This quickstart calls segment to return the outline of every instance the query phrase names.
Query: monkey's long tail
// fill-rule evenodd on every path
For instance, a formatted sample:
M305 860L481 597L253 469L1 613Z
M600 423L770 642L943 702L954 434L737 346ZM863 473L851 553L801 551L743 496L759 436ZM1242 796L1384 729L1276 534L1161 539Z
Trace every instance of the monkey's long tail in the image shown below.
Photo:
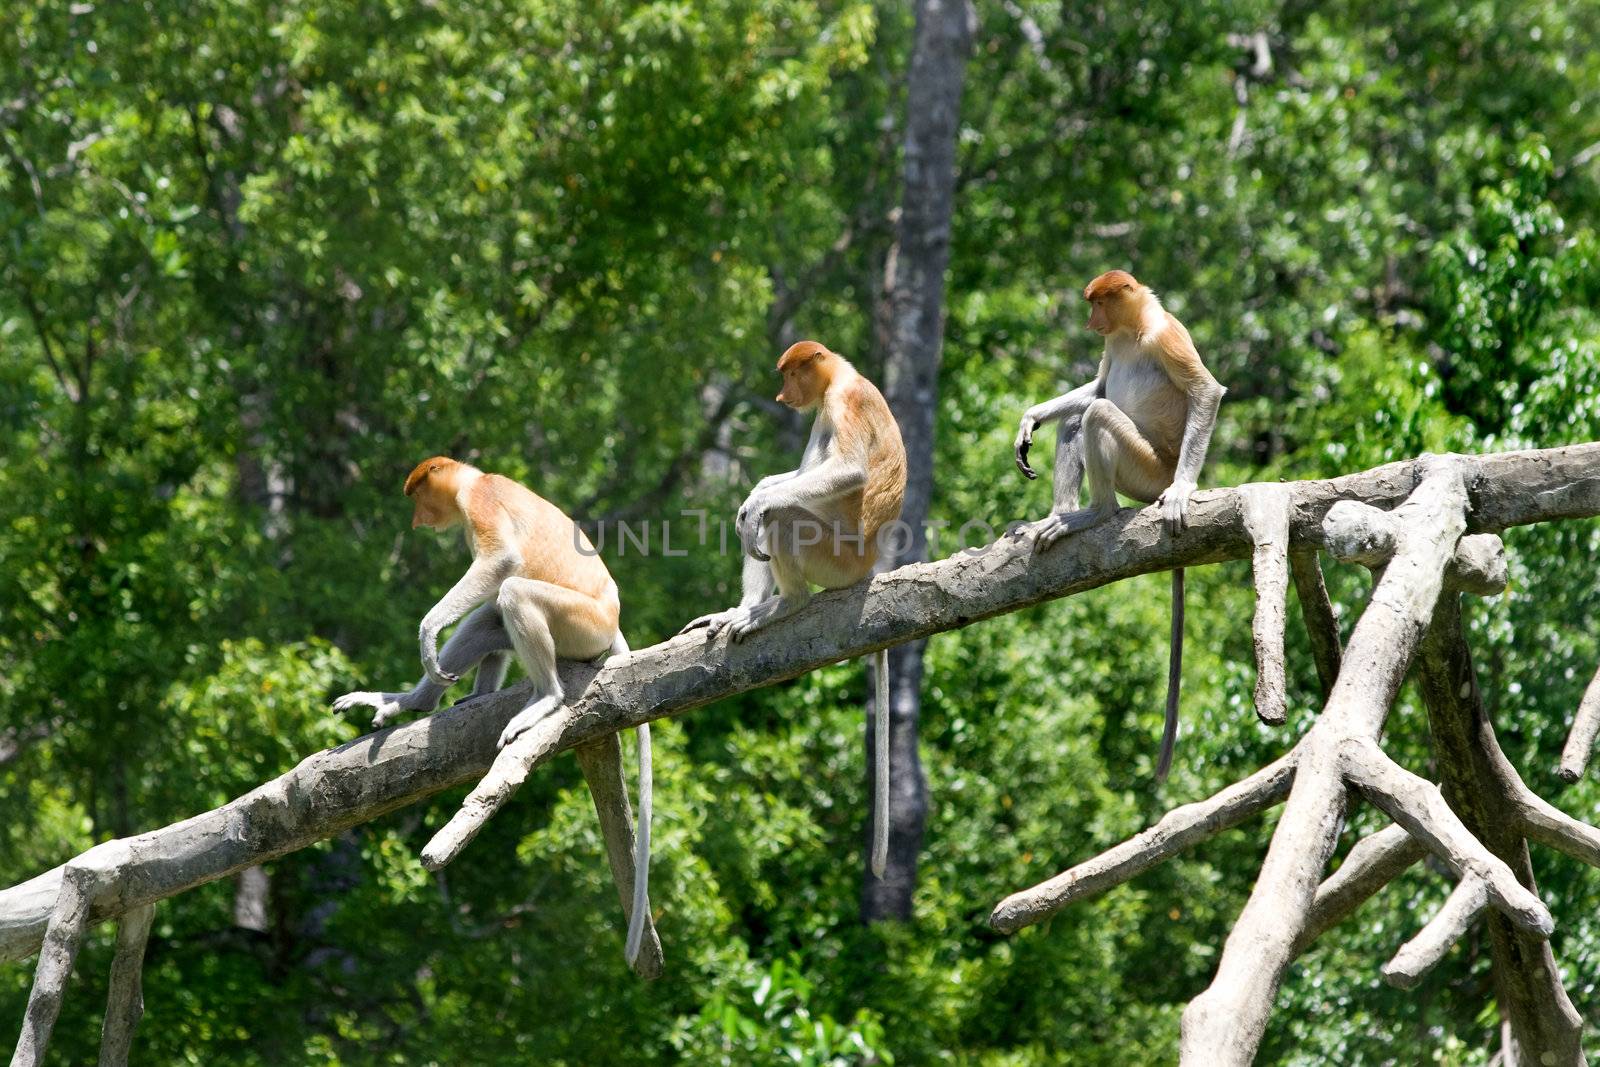
M870 865L873 875L879 879L883 878L886 868L889 832L889 793L890 785L889 762L889 734L890 730L888 649L882 649L875 653L874 671L876 678L875 713L875 787Z
M1177 731L1183 648L1185 604L1185 576L1182 567L1172 570L1172 600L1169 671L1164 726L1155 775L1158 781L1164 781L1170 769Z
M649 914L648 883L651 848L651 826L653 810L653 778L650 729L648 724L641 724L636 729L639 770L639 800L635 841L633 898L625 947L625 961L632 968L641 950L646 920ZM619 632L612 648L612 655L629 652L627 644Z

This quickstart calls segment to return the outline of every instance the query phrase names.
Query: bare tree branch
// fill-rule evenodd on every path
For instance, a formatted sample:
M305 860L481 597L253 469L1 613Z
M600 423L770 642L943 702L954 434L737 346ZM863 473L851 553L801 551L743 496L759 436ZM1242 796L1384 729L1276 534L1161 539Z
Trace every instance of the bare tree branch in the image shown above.
M1521 929L1546 937L1554 930L1554 920L1537 895L1522 886L1505 861L1494 855L1463 825L1459 817L1445 802L1439 787L1400 767L1382 752L1375 741L1365 737L1346 740L1343 749L1346 774L1351 782L1373 803L1416 837L1463 879L1477 878L1485 884L1490 901Z
M70 864L59 881L25 1014L22 1030L11 1061L12 1067L34 1067L42 1062L58 1016L66 985L88 924L95 872L88 867Z
M1263 769L1207 799L1173 809L1156 824L1123 843L1036 886L1009 896L995 907L989 921L992 928L1008 933L1044 920L1067 905L1110 889L1279 803L1288 792L1294 776L1295 760L1293 751Z
M120 920L116 951L111 970L107 1004L103 1025L99 1067L126 1067L135 1031L143 1014L142 969L146 946L154 915L154 904L136 906L124 914Z
M1600 732L1600 669L1597 669L1582 698L1574 719L1560 762L1558 774L1564 781L1575 782L1584 774L1592 753L1596 737Z
M1293 550L1328 545L1323 517L1338 500L1398 508L1396 551L1352 635L1346 663L1322 716L1288 757L1167 824L1156 852L1209 836L1208 811L1221 827L1276 799L1288 781L1288 801L1255 891L1228 943L1212 987L1186 1012L1183 1043L1187 1062L1245 1063L1253 1052L1287 959L1311 923L1318 881L1340 831L1345 801L1347 741L1375 740L1463 532L1600 514L1600 443L1530 452L1403 462L1332 480L1289 483L1289 543ZM527 734L526 767L638 725L882 648L1151 571L1243 558L1254 552L1237 489L1197 493L1187 530L1172 536L1151 510L1124 510L1102 525L1036 556L1027 541L1008 537L980 552L900 568L849 590L826 593L757 640L734 647L689 634L598 665L563 663L562 683L574 699ZM499 731L528 699L523 684L308 757L294 769L224 806L168 827L98 846L66 865L0 892L0 960L21 958L50 943L42 955L26 1033L46 1035L84 925L117 916L307 845L479 776L490 766ZM1535 929L1547 928L1547 915L1503 887L1498 894ZM1147 866L1135 847L1117 873ZM1474 872L1497 873L1468 854ZM1443 844L1466 856L1470 848L1450 840ZM1426 820L1443 818L1423 803ZM1395 802L1402 815L1418 805Z
M1536 890L1525 834L1530 810L1526 801L1529 791L1500 748L1483 701L1465 636L1459 596L1444 596L1439 601L1418 653L1415 675L1428 715L1436 765L1445 801L1459 814L1464 827L1508 865L1529 892ZM1521 930L1497 910L1484 914L1496 998L1506 1023L1502 1047L1508 1056L1518 1051L1517 1061L1573 1067L1584 1064L1582 1020L1563 986L1561 973L1548 938Z
M1427 850L1401 826L1392 825L1365 837L1354 845L1342 865L1319 886L1312 902L1305 926L1295 946L1296 955L1302 952L1326 931L1352 913L1363 903L1423 857Z
M1515 782L1516 789L1513 798L1521 810L1522 829L1528 838L1593 866L1600 867L1600 830L1559 810L1526 787L1518 776Z
M1289 534L1289 515L1293 494L1283 485L1254 484L1241 487L1243 521L1253 541L1253 574L1257 598L1253 624L1253 636L1257 669L1257 678L1254 696L1256 712L1261 721L1269 725L1282 725L1286 720L1286 675L1284 645L1287 605Z
M1426 972L1436 965L1465 934L1483 911L1488 901L1488 893L1484 884L1474 876L1460 881L1435 916L1383 967L1381 973L1386 981L1397 988L1408 989L1414 987Z
M1353 632L1341 672L1322 715L1300 743L1294 782L1254 889L1227 941L1210 987L1186 1007L1181 1026L1181 1059L1184 1064L1245 1065L1253 1059L1283 976L1306 929L1321 876L1337 842L1346 807L1346 751L1351 741L1376 740L1443 584L1445 567L1466 524L1468 493L1462 464L1451 459L1423 461L1421 482L1388 521L1399 531L1394 554ZM1376 536L1348 503L1329 507L1322 527L1337 555Z

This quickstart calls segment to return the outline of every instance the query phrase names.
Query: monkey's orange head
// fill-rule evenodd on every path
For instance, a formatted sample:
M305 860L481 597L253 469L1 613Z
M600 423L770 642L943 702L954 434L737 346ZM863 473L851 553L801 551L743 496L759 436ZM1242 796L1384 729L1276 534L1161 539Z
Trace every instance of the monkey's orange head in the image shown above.
M1084 298L1092 305L1088 327L1101 335L1108 335L1120 327L1137 324L1139 304L1144 288L1130 273L1120 270L1110 270L1093 279L1084 290Z
M817 341L804 340L791 345L778 360L777 368L783 377L783 386L775 399L797 410L805 410L815 405L821 398L831 380L835 362L839 357Z
M434 456L417 465L408 476L404 485L404 493L415 501L412 529L424 526L444 530L459 520L460 514L454 498L457 476L462 464L446 456Z

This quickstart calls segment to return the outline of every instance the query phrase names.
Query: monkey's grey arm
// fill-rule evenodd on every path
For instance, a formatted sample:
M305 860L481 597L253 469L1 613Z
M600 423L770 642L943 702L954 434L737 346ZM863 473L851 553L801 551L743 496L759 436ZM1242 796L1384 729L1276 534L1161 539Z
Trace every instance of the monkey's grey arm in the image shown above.
M866 481L866 470L862 463L836 455L807 470L795 472L793 476L777 484L752 492L741 509L741 514L791 507L810 508L821 502L831 501L863 487Z
M446 595L424 616L419 629L419 640L422 665L428 677L439 684L452 685L460 676L443 671L438 661L437 642L439 632L494 595L503 581L517 570L521 561L514 552L477 559Z
M1037 476L1027 460L1027 455L1032 443L1033 433L1036 429L1058 419L1068 419L1082 414L1099 394L1102 386L1102 379L1098 376L1094 380L1059 396L1030 408L1023 414L1014 446L1015 459L1019 470L1030 480Z
M767 476L758 481L751 491L751 495L772 488L796 477L800 472L796 470Z
M1221 399L1226 390L1207 375L1196 380L1188 390L1188 413L1173 481L1157 501L1163 512L1168 528L1174 531L1183 527L1189 498L1196 489L1198 476L1203 465L1214 429Z
M813 509L819 504L839 498L863 487L866 481L866 471L863 463L841 456L834 456L810 468L795 472L793 476L775 486L753 491L740 508L736 518L736 528L747 554L759 559L764 558L755 551L768 513L781 508Z

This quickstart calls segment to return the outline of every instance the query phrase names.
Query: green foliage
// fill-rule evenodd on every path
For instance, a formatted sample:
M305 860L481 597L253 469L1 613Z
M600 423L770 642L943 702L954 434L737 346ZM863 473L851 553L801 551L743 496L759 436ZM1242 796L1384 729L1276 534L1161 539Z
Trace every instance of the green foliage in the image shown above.
M733 597L738 571L679 509L727 514L752 478L794 461L801 427L771 409L771 363L785 338L817 335L879 374L911 24L908 6L859 0L656 2L69 4L21 0L0 35L0 705L0 840L0 883L18 882L95 842L204 811L366 727L327 709L331 695L415 677L415 621L462 567L461 546L408 530L399 479L422 455L446 451L521 479L581 518L651 520L652 554L606 546L636 648ZM162 904L151 945L139 1058L150 1063L479 1063L1126 1064L1171 1060L1182 1005L1204 986L1261 859L1268 818L1011 939L987 931L991 905L1261 765L1308 725L1321 699L1302 632L1290 628L1290 726L1270 732L1255 721L1245 568L1192 572L1183 736L1172 781L1151 787L1165 660L1166 581L1147 577L939 637L929 646L921 741L933 800L911 926L865 928L857 920L864 810L863 672L851 664L705 709L659 730L654 893L669 971L644 985L622 967L620 918L589 799L570 760L543 771L442 878L423 871L416 853L460 798L419 805L272 864L267 931L235 926L231 881ZM1600 438L1600 6L1515 0L1071 5L984 3L967 75L936 449L941 555L1044 509L1048 490L1011 473L1010 440L1024 406L1092 374L1097 352L1076 293L1098 270L1123 265L1157 286L1228 389L1208 483L1334 475L1426 451L1542 446ZM1474 936L1409 994L1382 986L1376 969L1447 889L1420 866L1330 935L1288 976L1261 1062L1483 1064L1497 1025L1485 948ZM1559 792L1550 770L1600 650L1599 525L1576 523L1510 532L1511 591L1468 610L1479 669L1504 745L1532 785L1578 815L1600 811L1593 783ZM1542 850L1534 857L1574 1002L1600 1028L1600 878ZM92 1061L112 936L105 928L86 945L53 1048L55 1063ZM1385 741L1408 766L1427 772L1426 719L1407 689ZM31 968L0 969L0 1019L20 1019ZM1328 581L1348 620L1364 602L1366 580L1331 567ZM1271 46L1265 73L1229 37L1259 30Z

